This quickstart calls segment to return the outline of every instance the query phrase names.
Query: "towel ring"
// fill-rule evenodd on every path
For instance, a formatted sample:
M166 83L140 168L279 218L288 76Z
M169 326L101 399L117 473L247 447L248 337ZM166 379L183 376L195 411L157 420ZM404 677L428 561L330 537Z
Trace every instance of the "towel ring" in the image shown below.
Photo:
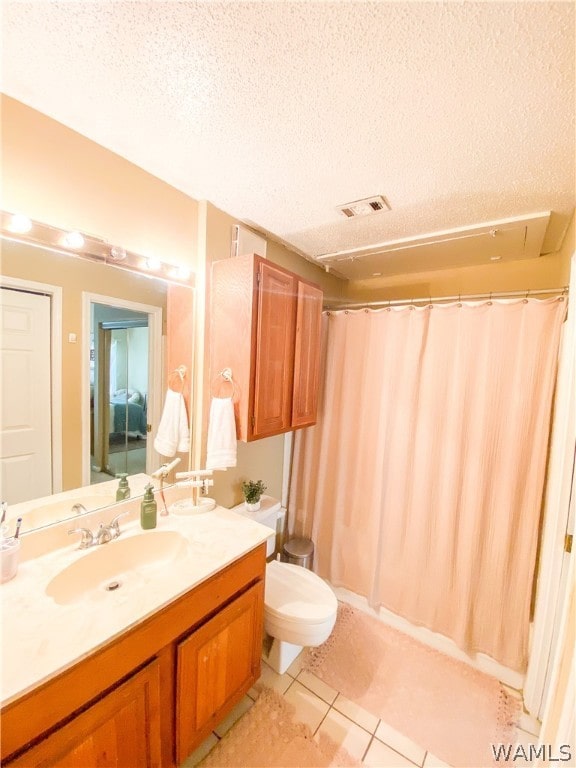
M233 378L231 368L224 368L215 378L212 382L211 391L212 389L212 396L216 397L220 397L220 387L224 384L230 384L232 388L232 392L229 396L233 401L239 393L237 385Z
M174 377L178 377L177 386L179 383L179 390L182 394L184 387L184 380L186 376L187 370L186 366L182 365L177 368L173 370L170 374L168 378L168 384L171 389L173 388Z

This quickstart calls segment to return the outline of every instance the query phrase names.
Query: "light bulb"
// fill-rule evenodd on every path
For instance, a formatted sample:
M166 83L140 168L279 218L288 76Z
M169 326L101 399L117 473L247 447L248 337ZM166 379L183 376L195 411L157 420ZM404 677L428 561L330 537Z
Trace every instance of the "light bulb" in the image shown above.
M112 260L117 261L122 261L126 259L127 253L125 249L119 246L112 246L110 250L110 256Z
M149 257L145 262L145 268L152 271L156 271L160 270L161 266L161 262L158 258L154 257Z
M10 223L9 228L12 232L17 233L23 234L29 232L32 227L32 221L26 216L22 214L17 213L12 215Z
M85 242L84 238L81 233L74 231L68 233L64 236L62 241L65 246L72 249L78 249L82 248Z

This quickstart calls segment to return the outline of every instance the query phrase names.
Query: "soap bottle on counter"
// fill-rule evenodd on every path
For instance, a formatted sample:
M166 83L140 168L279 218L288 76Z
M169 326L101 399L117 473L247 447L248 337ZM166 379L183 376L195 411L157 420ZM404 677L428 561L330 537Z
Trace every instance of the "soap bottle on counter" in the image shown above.
M140 516L142 529L152 529L156 527L157 523L157 503L154 498L152 484L148 484L145 489L144 497L141 503L141 514Z
M120 473L115 476L120 479L120 481L116 493L116 501L118 502L130 498L130 488L127 479L128 475L124 473Z

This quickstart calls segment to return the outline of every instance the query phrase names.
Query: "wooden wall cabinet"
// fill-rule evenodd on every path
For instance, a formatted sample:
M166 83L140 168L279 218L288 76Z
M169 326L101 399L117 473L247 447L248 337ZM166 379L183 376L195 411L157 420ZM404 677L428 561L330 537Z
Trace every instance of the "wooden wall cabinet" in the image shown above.
M235 385L235 401L237 436L241 441L252 441L316 423L319 379L321 315L323 294L319 287L257 255L253 254L213 263L210 322L210 373L213 396L223 397L232 395L231 385L220 379L219 374L224 368L231 368Z
M1 761L6 768L79 768L102 768L109 765L125 768L177 768L259 678L262 647L265 545L261 545L139 625L40 687L2 709Z

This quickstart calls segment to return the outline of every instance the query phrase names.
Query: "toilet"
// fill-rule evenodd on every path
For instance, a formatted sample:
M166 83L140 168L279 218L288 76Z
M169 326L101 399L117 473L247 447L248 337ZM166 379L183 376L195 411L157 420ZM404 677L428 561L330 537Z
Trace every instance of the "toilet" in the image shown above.
M327 640L333 630L337 613L337 598L329 585L313 572L298 565L271 560L266 566L264 612L264 627L266 634L272 638L272 643L265 661L278 673L283 674L304 648L318 646ZM268 496L261 496L261 510L249 513L242 503L232 510L271 528L273 532L267 540L267 558L274 554L276 541L276 523L281 510L280 502Z

